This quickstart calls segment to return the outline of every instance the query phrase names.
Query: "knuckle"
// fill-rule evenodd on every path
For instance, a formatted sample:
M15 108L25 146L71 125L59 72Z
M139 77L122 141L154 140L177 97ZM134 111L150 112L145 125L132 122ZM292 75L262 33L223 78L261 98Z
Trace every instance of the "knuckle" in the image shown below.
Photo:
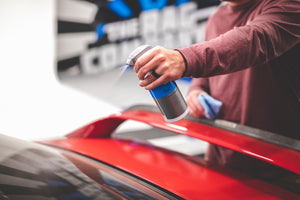
M137 59L135 63L135 65L138 69L140 65L141 67L142 65L142 63L140 59Z
M162 47L161 46L157 46L153 48L153 52L156 54L158 54L162 52Z
M166 60L166 56L160 53L161 54L157 54L156 59L160 62L164 62Z
M140 74L142 75L147 73L148 72L147 69L143 68L141 69L140 70Z
M170 73L166 73L165 75L165 79L169 81L170 80L172 79L172 74Z
M162 66L162 68L165 72L166 71L170 68L170 64L166 63L165 62Z

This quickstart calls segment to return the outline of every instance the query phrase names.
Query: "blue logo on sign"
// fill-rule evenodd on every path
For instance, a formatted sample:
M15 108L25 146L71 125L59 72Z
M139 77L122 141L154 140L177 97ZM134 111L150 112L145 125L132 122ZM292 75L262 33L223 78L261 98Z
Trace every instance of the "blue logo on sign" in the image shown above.
M122 0L110 0L108 4L108 8L122 18L125 19L129 18L133 16L133 12L131 8ZM146 11L154 9L158 9L160 10L167 6L168 0L138 0L139 3L142 11ZM102 38L105 33L105 24L102 23L97 26L96 31L99 40ZM176 0L175 5L179 6L188 2L190 2L190 0Z

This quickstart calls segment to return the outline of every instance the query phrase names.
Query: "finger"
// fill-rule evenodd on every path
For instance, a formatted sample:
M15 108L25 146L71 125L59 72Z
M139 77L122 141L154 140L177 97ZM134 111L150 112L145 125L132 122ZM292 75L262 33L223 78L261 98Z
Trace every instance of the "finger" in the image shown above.
M197 118L203 117L204 115L202 112L197 109L190 109L190 113L189 111L190 115L191 115Z
M189 100L188 98L186 102L189 108L189 112L193 117L195 112L195 107L191 101L190 102L190 98Z
M151 49L147 51L140 56L139 56L135 62L135 64L133 68L136 73L138 73L142 67L144 67L147 63L151 61L155 55L155 53L151 50L153 49Z
M194 102L191 101L191 98L187 103L189 108L189 112L192 116L197 117L199 116L199 112L198 114L197 109L194 103Z
M149 75L149 76L144 79L145 80L140 81L139 85L142 87L144 87L148 85L157 79L158 78L154 77L152 73Z
M204 116L205 112L203 108L199 102L197 97L195 97L191 100L193 101L193 105L195 106L195 112L197 113L198 117L200 117Z
M156 79L160 77L161 76L154 71L156 70L152 70L152 71L147 72L144 78L145 79L149 78L147 77L151 75L156 78Z
M152 73L153 70L156 66L153 61L152 59L151 61L150 61L144 65L140 67L139 71L137 72L137 76L139 80L143 80L148 77L146 76L149 75L151 73Z
M154 78L158 78L162 75L157 74L155 71L156 70L152 70L151 75L152 73L152 76L156 77Z
M161 75L160 77L147 84L144 85L146 86L144 86L146 90L151 90L165 83L170 81L168 76L164 75Z
M198 103L197 95L192 95L187 98L187 103L189 107L190 113L193 116L199 118L204 116L204 114L205 114L203 109L199 102Z
M137 73L143 65L144 65L151 60L154 55L151 55L151 51L149 50L148 50L137 58L133 67L133 70Z
M164 74L158 70L162 70L159 67L161 63L162 63L165 61L165 57L158 54L157 55L157 51L152 51L153 54L152 54L148 56L152 58L150 59L148 59L147 62L143 62L146 60L137 60L137 65L141 65L138 70L137 75L140 80L143 80L146 74L150 71L157 69L156 73L159 74ZM140 58L143 59L144 59L144 56Z
M192 102L193 100L193 105L194 105L196 110L200 113L203 113L204 111L204 110L200 103L199 102L197 97L193 98Z

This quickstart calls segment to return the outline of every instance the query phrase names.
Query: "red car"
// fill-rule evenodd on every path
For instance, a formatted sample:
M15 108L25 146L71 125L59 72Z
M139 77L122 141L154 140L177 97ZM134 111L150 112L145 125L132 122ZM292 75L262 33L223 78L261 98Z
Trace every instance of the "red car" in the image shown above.
M89 124L59 139L37 142L41 144L27 142L1 136L0 155L0 199L102 199L186 199L190 200L203 199L251 199L255 200L264 199L300 199L300 141L288 138L271 133L221 120L215 120L195 119L190 116L174 123L166 122L156 108L149 106L135 106L127 110ZM128 120L141 122L153 127L146 133L164 131L189 136L231 149L279 167L288 172L290 176L279 180L265 180L205 161L202 156L192 156L153 145L148 142L120 136L116 131L121 124ZM144 129L138 129L138 132L143 133Z

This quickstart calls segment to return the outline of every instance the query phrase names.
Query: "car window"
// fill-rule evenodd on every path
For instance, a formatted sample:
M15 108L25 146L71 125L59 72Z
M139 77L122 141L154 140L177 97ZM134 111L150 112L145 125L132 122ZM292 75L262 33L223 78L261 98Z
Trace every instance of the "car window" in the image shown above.
M1 137L3 143L0 143L0 199L8 200L15 199L59 199L93 200L104 199L108 200L133 199L143 199L147 200L160 199L182 199L165 190L108 165L84 156L69 151L56 149L32 143Z
M120 197L120 199L124 199L141 200L139 199L147 200L162 199L160 200L175 199L183 199L176 195L169 192L164 189L150 183L144 180L111 166L94 159L83 156L73 153L67 152L63 152L63 155L71 161L83 174L87 176L107 191L108 191L116 197Z

